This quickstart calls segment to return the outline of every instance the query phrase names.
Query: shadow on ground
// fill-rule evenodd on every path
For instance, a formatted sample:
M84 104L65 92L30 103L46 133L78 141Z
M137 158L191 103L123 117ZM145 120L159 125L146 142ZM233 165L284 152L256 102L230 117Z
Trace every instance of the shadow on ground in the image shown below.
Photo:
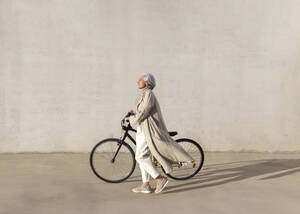
M252 178L254 177L258 177L258 180L263 180L274 179L300 172L300 159L273 159L269 160L258 160L235 162L220 164L215 164L207 165L199 172L200 173L184 183L167 187L164 193L165 194L175 193L192 190L203 188L216 186L239 181Z

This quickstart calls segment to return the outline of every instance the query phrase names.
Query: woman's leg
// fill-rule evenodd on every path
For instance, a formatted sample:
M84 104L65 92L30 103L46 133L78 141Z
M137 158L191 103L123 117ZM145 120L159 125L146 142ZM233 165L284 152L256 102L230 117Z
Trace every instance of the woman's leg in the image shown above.
M149 182L150 180L150 176L155 179L156 178L160 175L158 171L156 169L150 157L150 151L149 149L144 135L140 128L140 127L137 128L136 141L136 152L135 157L138 163L141 170L141 171L143 182Z
M136 153L135 158L139 164L140 169L141 171L143 183L142 187L138 187L133 189L134 192L140 192L149 193L151 192L149 183L150 179L150 176L156 180L156 186L155 193L160 193L165 187L168 183L168 181L167 177L160 175L158 171L156 169L150 157L150 151L145 138L144 134L141 132L140 127L137 128L136 141Z
M150 180L150 174L145 170L144 169L141 165L139 165L142 177L142 180L145 185L149 184Z

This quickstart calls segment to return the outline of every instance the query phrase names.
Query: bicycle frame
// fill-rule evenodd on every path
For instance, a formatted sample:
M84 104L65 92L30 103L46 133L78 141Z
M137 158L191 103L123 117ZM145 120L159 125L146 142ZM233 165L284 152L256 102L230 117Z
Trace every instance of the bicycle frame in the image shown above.
M130 135L129 131L137 132L137 130L133 129L129 122L128 124L122 119L121 124L122 129L126 131L121 134L120 139L114 138L108 138L101 141L94 146L91 153L90 158L90 163L92 170L96 175L99 178L107 182L114 183L118 183L123 181L127 179L133 173L136 163L134 156L134 152L130 144L124 140L128 137L131 142L136 146L138 142ZM115 146L112 152L115 153L110 160L111 163L117 162L119 152L121 157L124 157L122 153L121 147L123 146L127 148L125 152L129 152L131 157L130 156L130 161L133 157L133 163L132 167L129 172L129 174L116 180L117 179L111 179L108 177L102 177L100 168L100 175L94 166L94 160L93 162L95 152L98 147L109 141L113 141ZM175 175L170 174L166 174L162 166L156 159L153 155L151 158L155 167L160 167L167 176L176 180L184 180L193 177L202 167L204 159L204 154L202 149L200 145L196 142L190 139L186 138L182 138L175 140L178 143L185 142L194 144L197 148L195 149L200 152L200 161L198 167L192 173L194 174L189 174L184 177L179 177ZM184 164L181 162L172 164L172 166L180 168ZM178 134L176 130L172 132L168 132L170 136L174 136ZM99 147L104 149L107 147ZM194 166L193 164L193 168L195 168Z
M121 142L112 160L112 163L114 163L116 157L119 152L120 149L124 142L127 137L132 141L134 145L136 145L136 141L134 139L128 132L131 131L136 132L136 130L131 127L130 123L129 122L127 126L125 126L123 125L123 121L121 121L121 125L123 130L125 130L125 132L122 139L121 138Z
M121 148L121 147L125 141L125 140L127 137L131 140L134 145L136 145L136 141L134 139L128 132L130 131L137 132L136 130L132 128L132 127L129 122L125 127L125 123L124 125L125 121L124 120L125 119L121 120L121 126L124 131L125 129L125 132L122 139L121 140L120 144L113 158L112 159L112 163L114 163L116 157L119 152L119 151ZM176 131L172 132L169 132L170 136L174 136L178 134L177 133Z

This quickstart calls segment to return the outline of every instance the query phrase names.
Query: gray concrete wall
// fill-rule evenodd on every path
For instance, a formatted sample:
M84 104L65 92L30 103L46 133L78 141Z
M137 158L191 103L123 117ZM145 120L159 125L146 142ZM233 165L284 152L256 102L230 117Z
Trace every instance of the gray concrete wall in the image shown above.
M300 12L300 0L192 0L188 1L166 0L117 0L22 0L0 0L0 152L17 152L90 151L93 145L102 138L120 136L120 118L130 109L134 108L138 91L136 85L137 79L142 72L151 72L156 76L157 86L154 90L159 100L169 130L178 130L181 137L190 137L201 142L204 148L211 151L239 150L273 151L291 151L300 150Z

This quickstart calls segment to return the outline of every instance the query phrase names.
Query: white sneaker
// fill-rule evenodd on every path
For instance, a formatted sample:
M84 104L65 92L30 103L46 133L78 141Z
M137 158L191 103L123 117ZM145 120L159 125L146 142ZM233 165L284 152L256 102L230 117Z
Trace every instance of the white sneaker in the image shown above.
M157 184L155 192L157 194L163 191L163 189L167 186L168 182L168 178L167 177L163 177L163 178L157 181Z
M142 186L134 188L131 190L135 193L147 193L145 194L150 193L152 192L152 190L150 186L145 187Z

